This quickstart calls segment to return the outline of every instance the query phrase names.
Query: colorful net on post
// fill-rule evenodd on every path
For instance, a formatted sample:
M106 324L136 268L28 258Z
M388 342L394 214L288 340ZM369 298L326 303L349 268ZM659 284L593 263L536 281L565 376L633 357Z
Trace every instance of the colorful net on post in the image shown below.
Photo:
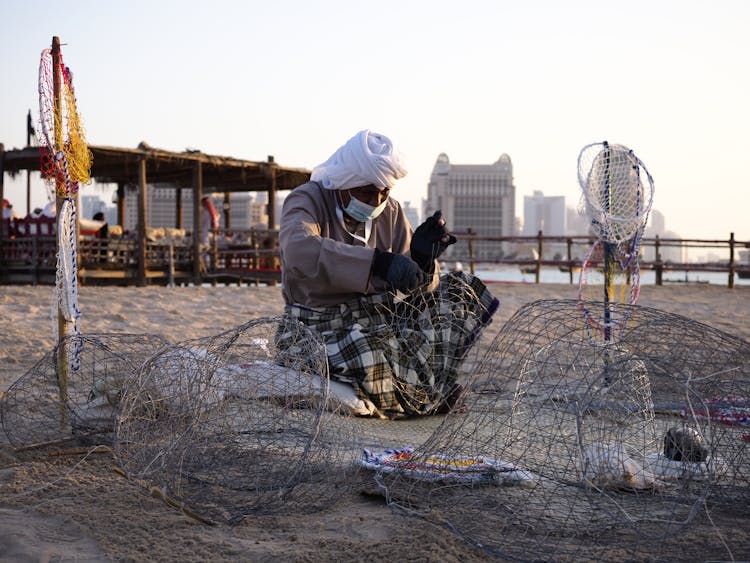
M56 280L53 307L53 330L58 338L79 333L78 324L81 313L78 307L76 206L73 196L77 195L79 184L89 181L92 161L77 108L70 69L64 65L56 37L53 41L53 49L45 49L42 53L39 68L39 91L40 121L37 131L41 162L41 175L54 190L58 198L65 199L59 207L57 232L58 244ZM73 370L77 369L78 350L68 350L69 364Z
M42 52L39 69L39 91L40 121L37 133L41 162L41 175L55 191L58 197L68 197L76 194L80 183L89 182L92 157L87 144L80 116L77 109L72 74L69 68L64 65L61 52L59 56L59 69L54 69L52 49L46 49ZM59 72L61 78L58 96L61 103L56 104L54 81L55 72Z
M579 299L583 313L589 321L604 332L608 341L611 328L617 328L624 321L620 304L635 304L639 295L640 275L638 260L641 241L653 200L653 179L640 159L626 146L604 142L586 145L581 151L578 160L578 178L582 193L580 211L589 217L591 230L598 237L584 259L579 280ZM604 313L602 322L598 323L585 302L604 300ZM602 275L603 286L596 283Z

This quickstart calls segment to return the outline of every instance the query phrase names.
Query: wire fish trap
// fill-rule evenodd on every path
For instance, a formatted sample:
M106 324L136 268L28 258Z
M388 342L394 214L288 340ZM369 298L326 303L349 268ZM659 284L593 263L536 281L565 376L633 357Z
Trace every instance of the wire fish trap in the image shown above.
M116 409L123 391L128 387L130 378L135 375L144 360L169 344L162 337L149 334L94 334L68 336L47 353L28 371L12 384L0 401L0 421L10 443L18 448L71 439L93 440L99 443L111 443Z
M347 408L330 395L325 347L317 333L300 324L280 318L258 319L216 336L176 344L150 359L142 368L121 402L117 422L115 454L127 476L163 490L167 495L209 519L234 524L252 513L315 510L335 501L334 490L343 491L342 481L353 464L352 443L356 443Z
M578 179L582 192L582 208L590 218L592 231L605 243L620 244L632 239L646 222L653 203L654 185L652 177L641 160L627 146L605 142L588 144L580 151L578 159Z
M712 411L708 397L746 395L750 376L750 344L691 319L645 307L622 305L607 339L575 300L542 300L524 306L504 325L480 362L471 381L466 414L449 415L427 441L409 452L409 464L378 471L376 478L393 506L443 523L468 542L492 554L507 558L573 560L607 558L612 548L630 558L664 556L689 558L689 543L683 541L687 528L699 522L706 506L717 511L734 498L732 510L745 510L748 489L748 443L740 439L742 427L725 423L743 419L724 410L725 421L711 420L711 413L733 405L744 408L745 402L718 401ZM458 460L486 458L531 478L469 485L419 475L431 459Z

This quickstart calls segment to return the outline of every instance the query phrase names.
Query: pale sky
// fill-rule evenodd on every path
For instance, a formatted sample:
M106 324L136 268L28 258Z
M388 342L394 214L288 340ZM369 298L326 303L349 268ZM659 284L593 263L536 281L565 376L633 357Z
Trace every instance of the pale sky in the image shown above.
M55 34L61 38L64 61L73 71L78 104L90 144L135 148L140 141L169 150L198 149L206 153L260 161L272 154L280 165L313 168L356 132L366 127L390 136L406 155L409 172L391 194L417 207L425 195L433 163L442 151L456 164L492 164L504 152L512 159L517 192L516 215L522 215L523 197L539 189L549 196L565 196L567 205L576 207L580 196L576 175L576 159L582 146L603 140L631 147L647 166L655 181L654 207L666 216L666 227L684 237L726 239L733 230L738 240L750 240L750 167L748 161L750 118L750 2L746 0L643 0L615 2L596 0L461 0L384 0L144 1L74 1L0 0L0 140L7 149L24 146L26 111L38 118L37 74L40 54ZM6 195L23 214L25 210L25 179L6 179ZM42 204L47 197L40 182L34 184L32 205Z

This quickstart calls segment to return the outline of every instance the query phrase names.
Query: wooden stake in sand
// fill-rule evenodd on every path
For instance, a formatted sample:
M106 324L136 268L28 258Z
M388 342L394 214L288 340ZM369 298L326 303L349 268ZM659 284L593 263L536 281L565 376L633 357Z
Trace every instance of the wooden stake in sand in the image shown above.
M91 153L86 142L80 117L77 110L73 85L72 72L63 62L59 39L56 35L52 40L52 47L43 51L39 69L39 85L40 123L39 144L41 160L41 176L55 189L57 225L57 271L55 288L56 296L55 316L58 335L57 362L57 373L60 403L59 408L59 421L61 430L68 426L67 404L69 392L69 372L77 370L78 350L68 350L77 346L65 340L67 335L78 332L77 321L80 316L77 294L79 221L76 209L79 185L89 181L92 162Z
M61 431L65 428L68 422L66 405L68 400L68 367L65 337L67 333L68 323L58 300L57 307L58 349L57 358L58 382L60 402L59 409L59 422ZM53 36L52 43L53 93L54 107L53 111L54 119L54 152L63 151L63 123L61 86L60 43L59 37ZM57 173L56 178L56 216L59 220L65 196L61 195L67 191L62 177ZM62 250L60 246L60 238L58 232L57 252L59 257Z

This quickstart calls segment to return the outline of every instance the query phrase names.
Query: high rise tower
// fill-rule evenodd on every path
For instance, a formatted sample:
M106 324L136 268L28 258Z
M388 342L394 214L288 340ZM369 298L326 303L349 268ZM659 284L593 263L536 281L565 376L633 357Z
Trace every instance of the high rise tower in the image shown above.
M427 217L437 210L442 210L450 230L456 232L465 232L469 230L483 236L514 236L515 210L515 187L513 183L512 163L509 155L503 154L494 164L484 165L463 165L451 164L446 153L441 153L436 160L428 186L428 195L425 201L423 217ZM477 241L474 245L474 254L477 259L491 259L500 257L508 251L508 244L494 241ZM468 254L465 242L460 242L448 248L443 258L449 259L455 256L464 256Z

